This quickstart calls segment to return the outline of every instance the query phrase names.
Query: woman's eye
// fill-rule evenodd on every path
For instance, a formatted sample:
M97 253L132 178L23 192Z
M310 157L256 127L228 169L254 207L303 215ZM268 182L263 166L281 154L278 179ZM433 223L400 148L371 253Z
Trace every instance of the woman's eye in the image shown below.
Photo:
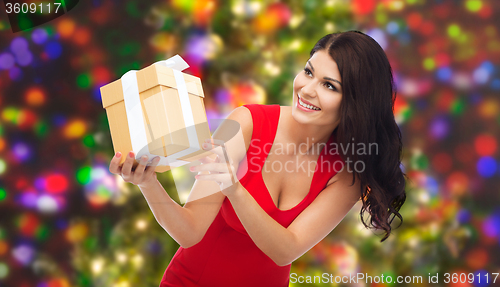
M327 82L326 84L325 82L325 86L329 89L333 90L334 92L336 90L335 86Z
M307 68L304 69L306 75L312 75L311 71Z

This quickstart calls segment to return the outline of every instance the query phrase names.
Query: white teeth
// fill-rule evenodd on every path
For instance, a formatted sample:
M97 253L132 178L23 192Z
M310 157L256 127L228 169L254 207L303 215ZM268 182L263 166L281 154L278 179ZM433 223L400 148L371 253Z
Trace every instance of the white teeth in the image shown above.
M304 101L303 103L300 97L299 98L299 104L302 106L312 110L320 110L320 109L304 103Z

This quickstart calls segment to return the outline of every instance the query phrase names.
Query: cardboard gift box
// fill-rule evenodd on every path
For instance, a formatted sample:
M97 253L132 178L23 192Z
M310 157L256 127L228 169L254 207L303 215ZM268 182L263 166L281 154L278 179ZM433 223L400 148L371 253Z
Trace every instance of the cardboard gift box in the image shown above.
M106 109L114 151L122 153L121 165L130 151L134 151L136 156L135 167L142 155L147 155L150 161L156 156L160 156L160 162L154 171L164 172L174 167L181 166L213 154L209 151L203 150L201 146L204 140L211 137L203 100L204 96L200 78L180 72L190 66L179 56L177 55L166 60L157 62L139 71L129 71L119 79L100 88L103 106Z

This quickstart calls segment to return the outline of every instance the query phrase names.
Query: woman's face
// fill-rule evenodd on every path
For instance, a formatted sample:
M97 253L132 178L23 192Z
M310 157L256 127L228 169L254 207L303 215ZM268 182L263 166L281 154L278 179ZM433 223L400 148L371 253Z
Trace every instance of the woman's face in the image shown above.
M295 78L293 83L294 99L293 97L292 115L296 121L304 124L325 125L336 127L341 119L339 114L342 94L340 73L336 63L325 50L320 50L315 53L307 62L304 69ZM307 104L314 106L312 110L300 105L299 100L300 99Z

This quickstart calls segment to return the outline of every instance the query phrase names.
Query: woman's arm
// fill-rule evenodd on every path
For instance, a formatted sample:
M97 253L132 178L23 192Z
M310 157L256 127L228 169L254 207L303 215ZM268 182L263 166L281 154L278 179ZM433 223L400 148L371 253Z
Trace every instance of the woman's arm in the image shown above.
M326 187L316 198L292 223L288 228L284 227L267 214L240 183L233 193L227 195L240 221L255 244L279 266L286 266L301 256L317 244L333 230L359 199L359 179L353 186L349 186L352 180L352 175L345 169L334 176L335 182Z
M196 218L186 209L181 206L170 197L158 180L155 180L139 186L140 189L159 225L163 227L166 232L180 245L185 248L194 245L199 237L196 232L195 225Z
M196 180L185 205L181 206L171 198L157 179L154 170L155 166L150 166L144 171L147 159L141 160L135 171L131 171L135 156L127 157L122 167L118 167L119 157L113 158L110 165L110 171L123 177L125 181L135 184L139 187L157 221L178 244L185 248L191 247L200 241L203 237L219 211L225 196L216 182ZM230 158L238 159L237 164L243 159L249 146L253 127L250 111L243 107L236 108L227 118L230 121L224 121L214 133L212 138L225 140ZM235 128L239 129L239 133L234 137ZM202 163L210 159L201 159ZM200 172L200 174L208 174L208 172Z
M138 165L134 171L131 171L135 156L131 151L120 168L119 164L121 155L119 152L111 161L109 169L111 173L119 175L127 182L137 185L140 189L157 221L170 235L172 238L182 246L191 244L194 233L194 218L190 212L182 207L173 200L171 198L157 179L155 170L160 158L153 159L153 165L146 167L147 157L145 156L141 158Z

